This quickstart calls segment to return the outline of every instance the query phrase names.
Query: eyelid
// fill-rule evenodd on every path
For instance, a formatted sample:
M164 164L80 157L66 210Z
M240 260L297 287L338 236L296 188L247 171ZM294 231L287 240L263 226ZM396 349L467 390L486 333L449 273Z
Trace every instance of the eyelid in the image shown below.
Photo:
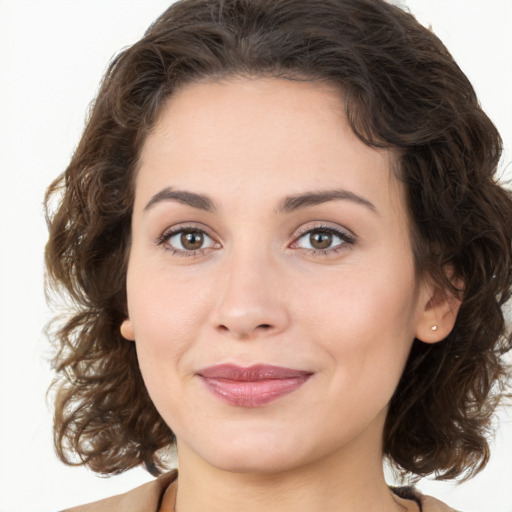
M331 248L323 249L308 249L297 247L307 252L327 254L335 252L343 247L350 247L356 244L357 240L356 235L346 228L338 225L334 226L330 224L322 223L315 223L313 224L306 224L297 229L290 247L293 247L303 236L316 231L322 231L331 233L341 239L343 243L337 245Z
M320 230L331 231L335 233L339 233L348 238L357 239L350 229L344 227L337 224L332 224L325 221L314 221L316 222L303 224L296 231L295 238L315 230Z
M302 225L298 228L293 236L293 240L287 247L298 249L311 254L324 254L335 253L342 249L347 249L354 245L357 241L357 237L348 229L339 225L334 225L323 222ZM195 250L185 250L174 247L170 245L164 248L176 254L186 256L192 256L204 253L213 249L217 249L221 247L218 237L215 236L208 227L200 223L192 222L188 223L186 222L167 227L155 240L155 245L164 246L169 239L177 234L186 231L194 231L201 232L213 242L213 246L202 248ZM331 247L324 249L314 249L299 247L294 247L301 238L306 235L316 231L322 231L331 233L339 238L343 242Z
M167 227L154 241L156 245L163 246L175 235L185 231L195 231L200 232L213 241L214 245L219 246L221 245L217 238L212 234L210 229L199 223L188 223L181 223ZM174 254L180 254L186 256L192 256L198 254L202 254L206 251L217 247L200 248L196 250L183 250L170 246L168 247L163 247L167 250L173 251Z

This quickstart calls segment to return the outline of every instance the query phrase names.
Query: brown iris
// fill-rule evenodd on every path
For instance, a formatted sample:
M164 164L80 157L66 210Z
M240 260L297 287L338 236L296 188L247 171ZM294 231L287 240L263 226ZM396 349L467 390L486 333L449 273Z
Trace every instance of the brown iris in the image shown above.
M204 236L201 232L197 231L186 231L181 234L180 240L182 245L184 249L189 250L195 250L200 249L204 242Z
M315 231L310 234L310 243L313 248L318 249L326 249L331 246L333 237L332 233L324 231Z

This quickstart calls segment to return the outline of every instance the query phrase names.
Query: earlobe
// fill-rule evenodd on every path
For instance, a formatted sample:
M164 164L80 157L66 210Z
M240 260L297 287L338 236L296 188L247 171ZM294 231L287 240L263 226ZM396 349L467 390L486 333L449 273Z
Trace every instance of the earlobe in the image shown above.
M129 319L125 319L122 323L120 327L120 332L123 337L127 340L132 341L136 340L135 339L134 331L132 323Z
M423 311L421 312L416 331L416 338L426 343L436 343L441 341L447 337L453 329L462 300L461 296L456 295L452 292L438 287L431 287L427 300L423 299ZM463 290L464 285L460 279L451 280L457 289Z

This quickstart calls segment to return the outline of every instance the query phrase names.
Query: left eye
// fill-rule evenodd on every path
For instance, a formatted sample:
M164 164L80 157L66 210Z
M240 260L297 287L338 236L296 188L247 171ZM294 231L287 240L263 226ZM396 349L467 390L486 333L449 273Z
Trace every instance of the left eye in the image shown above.
M315 229L307 232L297 239L294 245L298 246L300 248L314 250L327 250L336 248L344 244L348 240L344 240L341 235L331 230L325 229Z
M191 229L185 230L183 229L172 234L167 238L166 243L178 251L189 252L213 247L215 243L204 231Z

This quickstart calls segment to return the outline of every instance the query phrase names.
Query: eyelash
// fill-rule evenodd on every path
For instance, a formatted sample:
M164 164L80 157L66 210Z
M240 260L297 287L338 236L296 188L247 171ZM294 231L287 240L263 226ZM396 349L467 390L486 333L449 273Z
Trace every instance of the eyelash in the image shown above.
M326 256L335 254L356 244L357 239L353 234L347 231L327 225L317 225L312 227L302 228L298 229L298 236L295 237L291 245L292 249L304 236L316 232L327 233L338 237L342 242L332 248L320 249L310 249L297 247L297 249L311 255L322 255ZM201 248L196 250L183 250L175 248L166 243L173 237L178 234L187 232L194 233L200 233L207 236L212 241L214 245L219 243L204 229L191 225L183 225L170 228L164 231L156 240L156 244L160 246L164 246L165 250L171 251L172 255L187 257L195 257L204 255L214 247Z
M211 247L194 250L183 250L175 248L166 243L173 237L178 234L187 232L192 233L200 233L207 236L214 244L218 244L210 234L203 228L191 225L182 225L167 229L156 239L156 244L160 246L164 246L164 249L170 251L172 255L187 257L195 257L205 255Z
M327 233L337 237L342 241L338 245L325 249L310 249L298 248L298 249L315 256L320 255L327 256L336 254L341 251L355 245L357 240L355 236L347 230L345 230L326 225L316 225L312 227L300 228L298 231L298 235L294 240L292 244L293 245L297 244L300 239L309 234L317 232Z

